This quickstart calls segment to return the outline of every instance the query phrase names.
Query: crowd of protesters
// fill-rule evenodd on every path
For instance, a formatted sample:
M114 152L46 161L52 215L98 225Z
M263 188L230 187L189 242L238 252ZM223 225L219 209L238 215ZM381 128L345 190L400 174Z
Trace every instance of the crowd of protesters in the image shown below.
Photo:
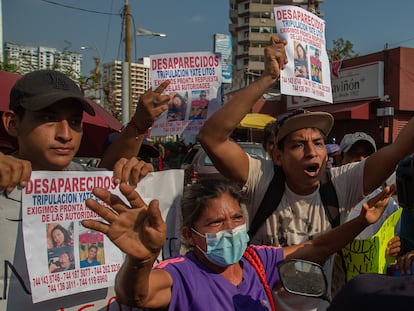
M310 260L322 264L327 277L330 296L335 253L380 218L388 207L397 186L384 184L400 162L414 152L414 119L410 120L393 144L378 150L371 136L362 132L346 134L338 148L329 151L325 142L335 122L330 113L298 110L277 117L276 121L265 128L263 145L271 159L256 159L245 153L231 137L240 122L266 90L277 82L287 63L285 49L286 41L273 36L265 51L265 69L261 78L237 92L205 122L197 138L217 168L227 179L203 180L185 189L181 203L181 234L190 251L154 266L155 261L165 242L167 225L161 215L156 198L147 204L135 190L140 180L152 172L180 167L181 158L193 147L180 139L175 143L150 142L146 134L158 116L169 109L170 96L164 94L168 81L142 95L132 120L121 131L108 137L98 168L86 167L73 161L81 142L83 113L95 115L94 109L83 96L78 86L66 76L53 70L42 70L25 75L13 86L10 96L10 110L3 113L2 120L6 132L17 139L17 146L3 146L0 155L0 199L1 231L5 236L8 231L16 232L16 240L5 241L2 245L1 259L22 270L27 271L22 235L20 194L35 170L58 171L92 171L102 169L112 170L114 182L129 202L129 207L114 194L98 187L92 191L96 199L86 199L86 206L107 221L83 220L82 224L87 228L102 232L127 255L114 284L118 302L135 307L176 310L275 310L325 310L330 306L326 300L290 294L281 286L277 268L280 262L292 258ZM63 253L50 271L55 273L72 269L68 254ZM388 244L386 256L401 256L402 240L397 237ZM327 206L321 190L329 184L336 203ZM90 247L89 264L100 265L96 258L98 247ZM26 299L16 302L23 309L36 310L36 306ZM349 214L356 204L361 204L360 213L349 221ZM405 267L414 255L409 251L399 264ZM398 285L413 288L411 279L401 278ZM52 237L57 241L64 240L64 234L57 234ZM351 297L356 293L341 294L340 287L338 297ZM375 190L369 200L360 201ZM7 282L17 282L12 278Z

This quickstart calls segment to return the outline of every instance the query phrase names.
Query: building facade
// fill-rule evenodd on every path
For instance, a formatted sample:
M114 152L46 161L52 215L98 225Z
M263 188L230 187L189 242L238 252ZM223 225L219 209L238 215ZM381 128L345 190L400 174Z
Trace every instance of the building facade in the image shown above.
M299 6L312 12L322 18L323 17L319 9L319 5L324 0L230 0L230 20L229 31L232 37L233 71L232 73L233 79L231 90L232 91L242 88L261 76L264 69L263 56L263 52L264 48L268 43L272 34L277 33L275 26L274 7L280 5L294 5Z
M7 62L16 66L17 70L20 74L25 74L35 70L46 69L52 69L61 71L75 79L80 78L81 68L82 54L77 52L61 51L54 48L41 46L35 47L19 45L11 42L6 42L4 45L4 60Z
M122 118L122 79L123 73L122 68L123 62L116 59L115 61L103 64L102 82L105 94L105 107L111 111L115 117L117 117L120 121ZM150 88L150 73L149 75L150 65L149 57L145 57L137 63L131 63L131 82L130 86L131 88L132 104L129 108L129 115L132 116L141 95Z
M282 95L279 101L260 100L256 104L252 112L260 112L275 116L297 108L302 108L312 111L323 111L331 113L336 121L327 141L339 143L345 134L363 130L374 138L378 148L385 146L395 141L400 131L414 115L414 105L413 101L414 95L414 48L398 47L349 59L342 61L339 71L331 74L331 80L333 95L333 104L329 104L303 97L295 97Z

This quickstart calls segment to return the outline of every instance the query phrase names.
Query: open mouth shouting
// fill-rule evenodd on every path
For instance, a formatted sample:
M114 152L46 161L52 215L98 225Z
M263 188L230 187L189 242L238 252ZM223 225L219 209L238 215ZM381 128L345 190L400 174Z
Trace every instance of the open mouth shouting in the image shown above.
M318 164L313 164L306 166L304 170L305 174L310 177L317 177L319 175L320 169L320 165Z

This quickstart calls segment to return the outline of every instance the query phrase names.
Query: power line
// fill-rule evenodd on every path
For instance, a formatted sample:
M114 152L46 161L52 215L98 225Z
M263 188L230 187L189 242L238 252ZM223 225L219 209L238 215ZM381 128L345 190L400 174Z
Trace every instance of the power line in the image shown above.
M408 38L408 39L393 43L389 44L388 45L388 46L392 46L399 45L402 43L403 43L414 40L414 37L410 38Z
M92 13L107 15L118 15L119 17L119 14L105 12L101 12L92 10L89 10L77 7L66 5L52 1L48 0L39 0L50 4L51 4L59 6L76 10Z

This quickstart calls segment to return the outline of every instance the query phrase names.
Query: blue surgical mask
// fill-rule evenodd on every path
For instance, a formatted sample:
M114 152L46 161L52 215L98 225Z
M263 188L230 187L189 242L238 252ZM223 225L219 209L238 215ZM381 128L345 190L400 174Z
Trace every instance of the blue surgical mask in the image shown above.
M238 262L242 257L247 247L249 237L247 233L246 224L243 224L231 230L223 230L216 233L210 233L202 234L192 228L193 231L206 239L207 251L205 252L197 245L196 247L204 254L207 259L218 266L225 267Z

